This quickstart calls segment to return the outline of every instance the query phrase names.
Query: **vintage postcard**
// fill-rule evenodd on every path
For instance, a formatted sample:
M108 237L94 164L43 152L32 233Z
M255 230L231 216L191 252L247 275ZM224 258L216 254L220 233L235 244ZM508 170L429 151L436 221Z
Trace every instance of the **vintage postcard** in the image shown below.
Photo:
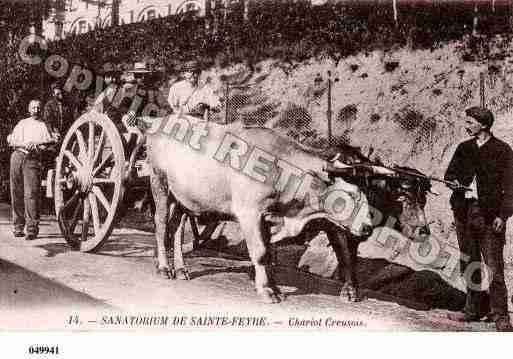
M85 332L314 332L480 332L511 331L513 259L510 218L513 214L513 134L511 127L513 96L513 9L510 1L418 0L362 1L82 0L4 1L0 9L1 42L0 181L0 331L4 333L36 331ZM57 345L31 345L26 355L59 355Z

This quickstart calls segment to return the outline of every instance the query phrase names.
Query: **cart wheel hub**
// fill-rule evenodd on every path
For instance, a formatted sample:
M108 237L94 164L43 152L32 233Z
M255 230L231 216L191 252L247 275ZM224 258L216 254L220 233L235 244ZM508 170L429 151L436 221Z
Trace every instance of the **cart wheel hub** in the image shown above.
M64 187L65 189L70 190L76 185L76 181L75 176L71 173L66 175L64 181L63 180Z
M88 166L85 166L81 168L76 172L76 180L80 191L84 193L86 193L90 191L92 187L93 182L93 178L92 171Z

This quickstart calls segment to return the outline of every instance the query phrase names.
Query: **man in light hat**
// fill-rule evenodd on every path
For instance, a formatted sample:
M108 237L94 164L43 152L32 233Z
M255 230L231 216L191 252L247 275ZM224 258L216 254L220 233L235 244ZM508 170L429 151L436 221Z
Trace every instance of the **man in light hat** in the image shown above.
M169 91L168 102L174 113L179 115L184 114L204 118L208 115L208 110L214 110L220 107L220 98L214 92L209 83L205 83L203 86L199 87L199 77L201 73L201 69L197 61L188 61L182 66L181 70L182 80L178 81L172 85Z
M465 322L478 321L486 315L488 319L495 322L498 331L511 331L512 327L508 313L507 292L504 275L504 262L503 253L505 242L506 221L513 213L513 151L509 145L493 136L491 129L495 118L489 110L479 107L472 107L466 110L465 129L472 138L460 144L453 155L445 175L445 180L454 182L451 204L454 213L457 236L460 249L460 269L467 286L467 293L464 311L461 315L449 315L450 319ZM481 254L488 269L489 295L489 309L482 306L483 292L481 280L484 276L480 269ZM469 194L462 186L468 186L476 184L477 194Z

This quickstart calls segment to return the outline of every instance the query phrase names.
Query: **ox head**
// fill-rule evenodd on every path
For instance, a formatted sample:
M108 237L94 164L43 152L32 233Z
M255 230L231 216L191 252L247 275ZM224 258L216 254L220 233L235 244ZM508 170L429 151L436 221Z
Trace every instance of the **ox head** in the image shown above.
M361 188L367 196L371 210L373 226L391 225L409 239L416 241L424 241L430 234L429 228L424 209L426 204L427 194L430 190L431 186L429 179L417 170L404 167L387 168L377 165L366 164L364 165L349 165L341 169L339 168L330 171L332 176L341 177Z
M431 184L428 178L418 171L414 169L402 167L395 167L390 174L383 178L370 181L368 191L373 194L372 205L382 213L382 225L390 218L395 219L394 227L409 239L416 241L424 241L430 234L429 226L426 219L425 210L427 195L431 188Z

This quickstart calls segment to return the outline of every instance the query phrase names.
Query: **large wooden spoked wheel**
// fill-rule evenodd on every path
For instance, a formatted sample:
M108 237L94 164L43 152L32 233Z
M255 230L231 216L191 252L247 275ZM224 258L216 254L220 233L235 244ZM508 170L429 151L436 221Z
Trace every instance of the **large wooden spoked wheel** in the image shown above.
M120 133L114 124L106 115L92 111L85 114L75 121L64 138L56 164L55 187L55 208L60 228L66 241L73 247L81 251L88 252L97 250L109 236L113 228L115 216L123 197L124 188L125 160L124 149Z

